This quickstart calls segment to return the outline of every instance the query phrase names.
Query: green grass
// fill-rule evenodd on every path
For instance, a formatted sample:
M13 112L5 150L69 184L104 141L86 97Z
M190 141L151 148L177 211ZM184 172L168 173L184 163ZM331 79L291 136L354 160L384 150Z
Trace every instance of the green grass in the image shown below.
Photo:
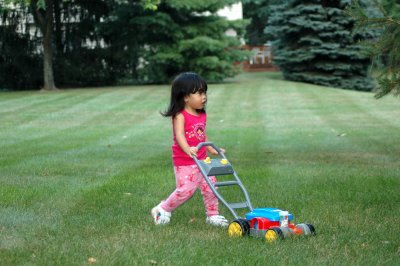
M169 86L146 86L69 90L54 93L32 92L0 93L0 265L86 265L90 257L96 258L96 265L382 265L400 265L400 140L400 100L389 96L377 101L371 94L283 81L278 74L241 74L229 83L209 86L208 135L210 139L227 150L227 155L244 183L255 207L277 207L293 211L296 223L309 222L316 226L317 237L288 239L271 245L254 238L230 239L225 230L207 226L200 192L174 213L170 225L155 227L149 214L151 208L173 191L175 185L170 157L171 121L158 115L168 104ZM237 196L235 192L226 190L225 195L232 198ZM228 211L221 207L221 212L230 219Z

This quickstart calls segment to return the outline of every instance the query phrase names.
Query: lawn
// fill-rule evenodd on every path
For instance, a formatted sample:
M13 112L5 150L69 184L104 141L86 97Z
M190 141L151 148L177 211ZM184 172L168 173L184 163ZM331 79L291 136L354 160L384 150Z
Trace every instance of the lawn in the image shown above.
M314 224L318 236L286 239L274 244L267 244L263 240L251 238L230 239L225 229L215 228L205 224L205 213L200 193L174 212L169 226L155 227L149 214L151 208L173 191L175 183L171 162L171 121L161 116L169 101L169 85L60 90L54 93L34 92L0 92L0 265L284 265L400 265L400 100L391 96L376 100L371 93L349 91L281 80L278 73L241 74L225 84L209 84L208 121L208 138L227 150L226 154L244 183L255 207L278 207L293 212L296 223L307 222ZM227 198L239 197L237 191L222 187ZM221 205L221 212L231 220L231 214Z

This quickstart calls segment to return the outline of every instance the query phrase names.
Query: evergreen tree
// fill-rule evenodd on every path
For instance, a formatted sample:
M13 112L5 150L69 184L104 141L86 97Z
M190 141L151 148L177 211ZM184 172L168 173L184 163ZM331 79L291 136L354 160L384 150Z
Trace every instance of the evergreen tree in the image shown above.
M245 36L246 44L253 45L261 45L267 42L268 40L267 36L264 34L264 30L267 24L268 17L270 16L270 4L271 0L243 0L243 15L245 19L251 20L250 24L247 26Z
M37 86L37 80L33 76L37 75L37 58L44 55L40 42L46 39L46 48L53 57L54 76L57 86L90 86L141 83L158 83L169 82L172 77L181 71L194 71L205 77L208 81L220 81L239 72L239 68L235 66L235 62L241 62L247 53L240 50L240 38L244 35L245 21L229 21L216 15L218 10L238 0L213 0L201 1L179 0L103 0L96 1L76 0L0 0L0 11L2 15L0 23L0 32L4 33L0 42L0 71L0 81L9 79L4 73L12 73L14 82L9 84L1 83L3 88L22 89L21 84L24 80L24 86L32 89ZM32 24L32 16L28 17L26 25L19 19L21 12L28 13L30 7L30 13L36 12L36 28ZM49 35L45 39L38 25L44 15L48 15L46 31ZM16 60L14 54L23 55L31 64L15 64ZM238 33L237 37L226 36L225 31L233 27ZM24 70L23 67L35 65L36 67ZM22 10L16 9L14 5L7 6L12 2ZM26 31L15 33L16 28ZM30 29L36 29L33 35ZM11 50L15 46L19 50ZM23 79L17 75L23 75Z
M212 0L207 2L199 1L166 0L159 3L157 9L149 8L142 4L145 0L107 0L99 1L95 4L82 0L75 0L73 7L79 4L79 8L74 12L78 14L79 25L74 25L66 31L69 36L76 36L65 41L63 47L57 50L64 51L63 60L58 60L58 66L64 70L65 80L72 80L79 81L81 86L86 84L99 85L146 83L160 83L169 82L173 76L182 71L196 71L210 81L220 81L227 77L235 75L239 70L233 63L243 61L245 53L238 48L240 44L238 40L244 33L244 23L241 21L231 22L214 14L222 7L237 1ZM239 34L237 38L225 36L225 31L229 28L235 28ZM79 44L85 42L85 38L90 38L93 46L89 47ZM66 6L71 5L69 1L62 4ZM155 0L147 0L147 2L158 2Z
M375 97L379 98L391 93L396 96L400 96L400 0L382 0L380 3L374 0L375 10L379 10L379 12L370 13L371 6L362 5L364 4L359 1L353 1L352 5L348 8L349 13L357 20L358 24L363 29L368 32L377 28L382 29L382 34L371 42L366 42L365 45L369 53L374 59L375 65L379 64L379 68L374 68L379 72L378 81L379 85Z
M152 82L169 82L173 76L184 71L194 71L201 75L210 82L217 82L237 74L240 69L233 64L243 61L247 53L240 49L240 38L244 35L245 27L245 22L240 20L236 21L230 21L215 14L218 10L237 1L238 0L219 0L201 1L179 0L162 1L156 13L148 15L147 20L152 22L146 24L147 37L145 41L148 45L140 75ZM224 33L230 28L236 29L237 37L228 36Z
M355 21L343 11L350 1L344 0L289 0L287 1L277 1L271 7L271 12L265 32L267 36L274 40L274 59L286 79L342 88L366 91L373 90L372 79L368 78L368 68L370 64L370 59L364 52L358 40L368 37L353 31Z

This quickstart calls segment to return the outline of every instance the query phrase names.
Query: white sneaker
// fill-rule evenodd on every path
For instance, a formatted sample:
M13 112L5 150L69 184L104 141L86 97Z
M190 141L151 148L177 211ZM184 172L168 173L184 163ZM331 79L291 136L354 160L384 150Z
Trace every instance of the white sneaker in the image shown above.
M226 227L228 226L228 222L226 218L224 216L218 215L214 215L206 218L206 222L211 225L215 226Z
M155 207L151 210L151 214L154 219L155 224L158 225L163 224L167 224L170 222L171 212L168 212L163 209L160 205L161 205L161 203Z

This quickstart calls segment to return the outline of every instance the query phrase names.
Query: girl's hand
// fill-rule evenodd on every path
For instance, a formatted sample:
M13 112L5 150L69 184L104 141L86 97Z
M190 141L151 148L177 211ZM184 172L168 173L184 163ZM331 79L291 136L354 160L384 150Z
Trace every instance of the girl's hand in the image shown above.
M193 157L197 157L197 153L198 151L197 147L189 147L189 150L188 155L193 158Z
M218 154L217 150L216 150L210 146L208 146L208 151L213 155L218 155ZM223 154L224 153L226 152L224 148L220 148L220 150Z

